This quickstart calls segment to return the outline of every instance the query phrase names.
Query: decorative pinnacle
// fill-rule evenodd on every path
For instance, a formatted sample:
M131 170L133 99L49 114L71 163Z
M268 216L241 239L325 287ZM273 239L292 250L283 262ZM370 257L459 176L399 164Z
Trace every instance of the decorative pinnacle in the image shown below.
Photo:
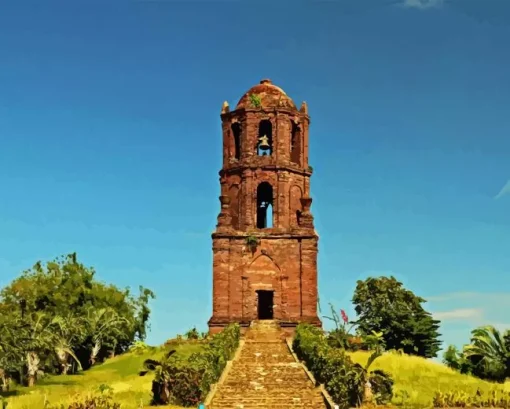
M308 114L308 109L307 104L304 100L301 105L300 112L305 113L303 114Z
M224 114L229 112L230 111L228 102L227 101L223 101L225 102L223 103L221 113Z

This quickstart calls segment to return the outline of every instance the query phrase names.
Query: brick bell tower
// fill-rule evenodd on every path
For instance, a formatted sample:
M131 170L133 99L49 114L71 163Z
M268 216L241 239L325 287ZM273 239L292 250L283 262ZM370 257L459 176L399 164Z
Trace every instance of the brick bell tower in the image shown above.
M216 229L212 235L213 245L213 313L208 323L210 332L217 333L229 323L238 322L243 329L256 319L274 319L290 331L300 322L307 322L317 326L323 325L317 315L318 294L317 271L318 236L315 230L311 212L310 181L312 169L308 162L309 119L307 106L304 101L299 110L283 90L265 79L246 92L232 112L227 102L223 104L221 115L223 135L223 166L219 173L221 188L221 206Z

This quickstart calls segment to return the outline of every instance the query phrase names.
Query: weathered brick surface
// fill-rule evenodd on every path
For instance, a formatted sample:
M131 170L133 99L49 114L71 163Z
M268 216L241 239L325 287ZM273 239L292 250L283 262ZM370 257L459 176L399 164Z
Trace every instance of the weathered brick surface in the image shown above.
M266 79L244 94L234 111L230 111L228 105L224 104L221 117L223 133L223 166L220 172L221 197L221 209L216 230L213 234L213 314L209 322L210 332L217 332L230 322L238 322L244 325L257 318L257 290L274 290L274 318L291 325L301 321L322 325L317 316L317 245L318 237L315 231L311 211L310 185L311 169L308 163L308 131L310 120L305 102L299 111L290 98L279 88L273 85ZM257 229L257 188L261 182L268 182L272 188L273 224L271 228ZM265 156L258 156L256 148L260 134L258 125L265 120L271 121L272 154ZM247 245L247 236L257 237L259 242L255 250ZM254 106L251 95L258 96L261 106Z

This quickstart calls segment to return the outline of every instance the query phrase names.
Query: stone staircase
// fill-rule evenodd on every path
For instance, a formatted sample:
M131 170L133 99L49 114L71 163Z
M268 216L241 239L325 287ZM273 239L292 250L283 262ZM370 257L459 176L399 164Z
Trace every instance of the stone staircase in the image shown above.
M293 408L324 409L328 408L319 387L315 387L302 365L297 362L286 343L285 336L277 323L273 321L254 321L246 333L240 351L235 358L223 381L220 381L207 409L282 409Z

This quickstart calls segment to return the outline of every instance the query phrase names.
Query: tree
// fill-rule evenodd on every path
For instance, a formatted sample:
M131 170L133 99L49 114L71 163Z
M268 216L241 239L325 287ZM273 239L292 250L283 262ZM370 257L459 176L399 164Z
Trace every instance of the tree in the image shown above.
M421 304L426 301L422 298L417 296L412 292L404 288L402 283L392 277L369 278L365 280L358 280L352 301L358 318L356 322L358 330L363 336L381 332L386 348L400 350L407 354L411 354L429 358L436 357L441 345L439 330L439 321L433 319L430 313L424 310Z
M54 341L53 322L47 315L42 312L35 312L25 317L23 324L21 328L26 335L22 347L25 357L25 363L27 371L28 387L34 386L41 369L42 360L49 355Z
M0 311L0 391L5 392L9 390L10 381L13 373L16 373L22 365L24 358L23 351L21 346L24 341L20 328L20 323L13 316L9 315L5 312Z
M458 350L454 345L450 345L443 354L443 363L450 368L459 372L463 374L467 374L471 373L472 369L472 364L470 360L463 354L463 352Z
M507 341L510 337L510 333L508 330L505 334L501 334L497 329L492 326L485 326L477 328L472 331L471 343L464 347L464 355L469 358L478 358L478 364L485 370L487 377L494 378L494 380L503 381L505 378L510 376L510 349L508 349Z
M123 335L122 331L124 326L129 325L129 321L124 317L119 316L116 311L110 308L97 309L91 308L88 310L87 321L87 325L93 344L90 354L89 361L91 366L95 364L99 353L102 347L106 344L114 348L114 341Z
M98 281L95 277L95 270L79 262L76 253L55 259L45 264L39 261L0 291L0 324L6 322L14 335L10 338L0 330L0 369L3 369L3 380L7 375L16 374L22 379L28 373L29 383L34 384L38 372L45 371L68 373L70 358L86 369L91 357L95 360L104 358L106 353L114 354L124 352L137 340L143 340L146 335L150 313L149 302L155 296L150 290L140 287L138 296L133 296L129 289L122 290L113 285L109 285ZM97 322L87 322L86 318L93 315L90 311L95 311ZM15 347L22 345L21 358Z
M54 348L60 368L62 374L67 374L71 366L68 359L73 358L78 365L78 367L81 371L82 366L73 349L77 345L85 338L86 330L86 321L81 317L76 316L72 312L66 313L68 314L55 316L52 321L53 330Z

